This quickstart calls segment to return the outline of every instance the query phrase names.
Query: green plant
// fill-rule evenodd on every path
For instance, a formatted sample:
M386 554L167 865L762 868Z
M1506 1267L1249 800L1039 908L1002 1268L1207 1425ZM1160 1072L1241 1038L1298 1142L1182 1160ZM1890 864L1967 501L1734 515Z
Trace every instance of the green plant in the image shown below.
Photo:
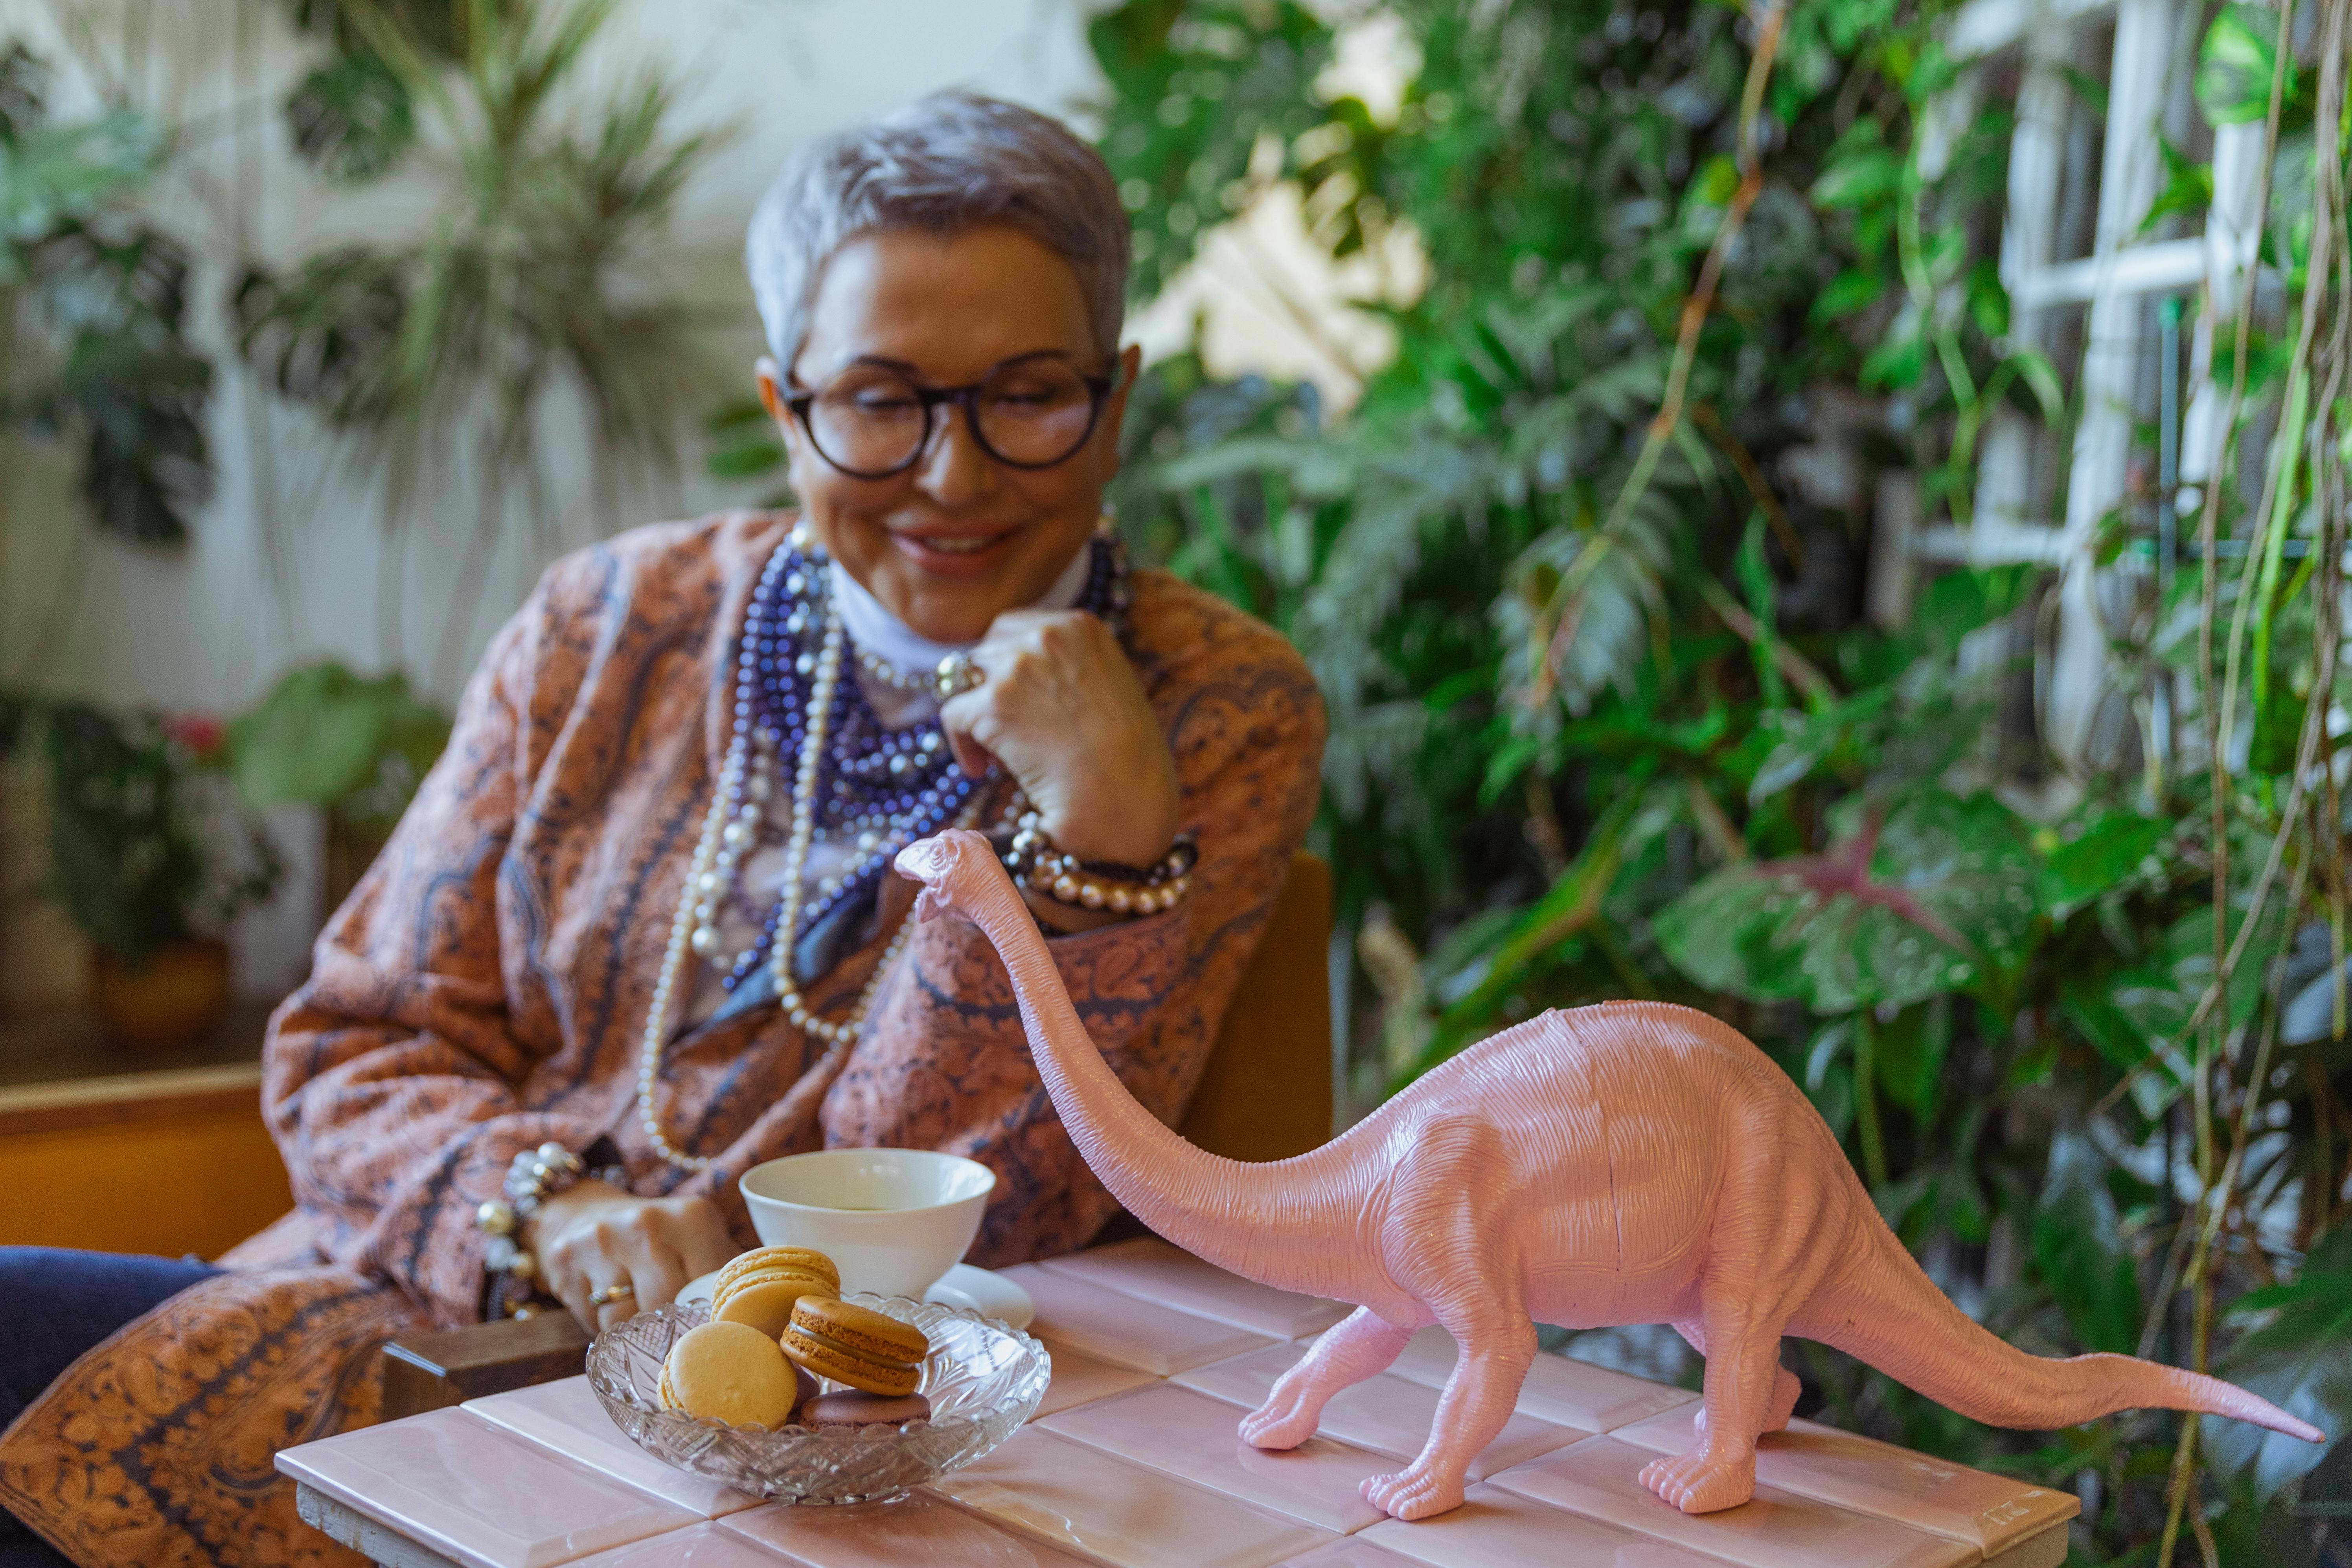
M179 543L209 490L210 466L203 423L211 368L185 335L187 259L174 241L134 215L128 202L151 182L169 155L165 140L148 118L121 107L87 121L58 124L47 113L47 71L20 42L0 48L0 431L13 425L48 437L71 436L82 450L81 490L99 529L143 543Z
M211 716L111 711L79 702L7 697L0 701L0 752L24 747L45 763L49 798L53 892L94 944L135 965L170 943L219 932L237 912L269 897L283 872L278 855L257 822L236 804L220 771L223 727Z
M1096 53L1114 89L1102 144L1123 183L1166 202L1192 168L1270 170L1302 185L1316 239L1337 256L1407 224L1433 259L1430 291L1393 318L1401 348L1345 421L1273 428L1284 388L1256 388L1240 422L1210 417L1239 395L1177 364L1139 401L1121 520L1181 569L1285 626L1314 662L1334 715L1321 824L1379 1007L1361 1068L1374 1089L1541 1008L1626 994L1679 999L1732 1018L1806 1086L1906 1243L1997 1331L2048 1354L2112 1347L2231 1367L2339 1436L2352 1427L2352 1327L2334 1307L2352 1163L2352 1048L2345 1026L2343 806L2331 766L2352 374L2352 237L2344 233L2346 4L2326 0L2303 62L2277 47L2281 13L2232 6L2211 31L2199 91L2212 120L2266 124L2274 149L2267 248L2289 283L2290 321L2215 322L2233 431L2260 409L2281 437L2237 456L2243 481L2208 486L2200 546L2169 574L2145 574L2115 658L2125 691L2165 680L2189 736L2116 773L2065 780L2036 736L2029 654L2050 584L2027 568L1945 574L1893 628L1858 614L1874 478L1899 469L1965 526L1979 434L2005 401L2064 426L2068 375L2010 342L1996 258L2009 123L1998 102L1951 122L1937 0L1792 0L1751 10L1593 0L1392 0L1366 9L1402 30L1419 64L1393 121L1291 72L1292 99L1253 102L1250 123L1180 101L1268 39L1274 59L1322 59L1331 39L1293 9L1134 0L1096 24ZM2043 1439L1977 1428L1852 1363L1810 1347L1796 1365L1829 1419L2086 1495L2073 1560L2310 1561L2315 1531L2287 1513L2318 1457L2141 1412ZM2153 555L2152 505L2112 518L2108 559ZM1155 228L1156 276L1182 265L1195 234ZM2172 183L2186 211L2211 175L2183 160Z
M289 671L257 706L228 722L226 763L244 796L257 805L305 805L325 808L352 822L382 823L396 818L446 742L451 724L447 713L413 695L405 677L397 671L371 680L330 659Z
M688 317L652 279L648 255L712 138L672 133L673 89L647 77L596 99L583 118L560 108L614 0L300 0L296 9L333 47L329 62L299 87L289 107L303 147L345 178L371 178L407 160L430 160L445 179L440 208L414 246L338 248L283 271L248 268L233 300L241 352L286 395L310 404L358 440L380 483L387 528L399 534L424 475L464 465L480 498L440 642L437 673L453 679L511 501L519 498L542 552L558 539L544 432L544 395L560 385L576 391L589 414L587 451L598 472L591 493L610 500L628 461L662 472L676 463L677 410L693 404L702 378ZM391 595L404 574L383 574Z

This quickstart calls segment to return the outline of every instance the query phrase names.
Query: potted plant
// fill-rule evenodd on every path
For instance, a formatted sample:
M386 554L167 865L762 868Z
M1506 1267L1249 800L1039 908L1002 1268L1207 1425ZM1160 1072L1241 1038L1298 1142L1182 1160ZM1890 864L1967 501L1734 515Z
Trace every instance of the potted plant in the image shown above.
M446 742L451 720L443 710L413 694L404 676L397 672L369 679L330 659L289 671L259 704L228 724L226 747L227 766L247 801L258 807L301 804L320 808L327 817L323 909L337 908L380 849L421 779Z
M239 806L221 773L224 729L212 716L109 711L82 702L19 701L7 726L16 742L31 746L47 765L53 890L91 943L88 1000L110 1034L129 1044L161 1047L198 1037L216 1024L229 1002L229 954L219 934L238 911L269 897L281 875L281 862L257 820Z

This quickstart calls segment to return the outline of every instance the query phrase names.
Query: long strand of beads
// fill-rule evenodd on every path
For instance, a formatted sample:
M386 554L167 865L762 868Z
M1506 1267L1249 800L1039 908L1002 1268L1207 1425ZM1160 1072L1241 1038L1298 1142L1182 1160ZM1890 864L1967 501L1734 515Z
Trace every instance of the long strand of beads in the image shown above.
M726 806L731 783L740 776L749 740L740 731L733 739L692 859L646 1021L641 1050L638 1104L644 1129L654 1150L668 1163L691 1172L707 1169L709 1159L684 1154L671 1145L662 1127L657 1099L659 1064L667 1039L677 983L683 970L694 927L699 879L709 869L726 818Z
M791 973L791 955L797 925L808 849L813 837L831 707L838 683L845 635L836 609L828 606L823 647L817 660L803 742L795 775L793 827L787 845L782 907L770 960L780 1002L793 1025L835 1047L855 1044L877 989L912 935L912 920L903 918L845 1018L836 1022L819 1017L809 1008ZM648 1012L643 1041L638 1092L641 1119L651 1146L668 1163L690 1173L709 1169L713 1161L676 1150L662 1127L658 1103L658 1076L678 979L693 944L701 901L700 879L720 854L731 826L730 804L738 797L750 746L749 727L739 729L731 742L695 853ZM966 827L977 819L982 795L975 790L956 821Z

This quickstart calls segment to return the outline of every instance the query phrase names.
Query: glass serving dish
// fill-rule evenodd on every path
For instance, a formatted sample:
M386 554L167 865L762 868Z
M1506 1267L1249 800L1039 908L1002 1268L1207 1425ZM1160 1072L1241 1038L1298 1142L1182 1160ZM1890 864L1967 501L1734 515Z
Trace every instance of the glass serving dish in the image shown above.
M586 1370L593 1391L616 1426L644 1450L668 1464L772 1501L805 1505L843 1505L892 1500L993 1450L1034 1414L1050 1379L1050 1358L1036 1338L967 1310L901 1298L858 1294L846 1299L920 1328L930 1341L919 1387L932 1406L929 1419L847 1432L821 1432L803 1427L734 1426L662 1407L656 1392L664 1361L677 1337L709 1320L704 1304L669 1305L641 1314L598 1336L589 1351Z

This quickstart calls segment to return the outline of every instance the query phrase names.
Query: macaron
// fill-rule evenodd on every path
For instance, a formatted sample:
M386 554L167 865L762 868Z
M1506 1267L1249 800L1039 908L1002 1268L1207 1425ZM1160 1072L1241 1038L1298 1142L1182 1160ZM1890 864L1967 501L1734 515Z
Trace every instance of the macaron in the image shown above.
M689 1331L674 1343L665 1361L656 1392L664 1406L731 1426L756 1425L771 1428L783 1426L805 1394L803 1380L773 1339L745 1324L711 1321Z
M865 1392L896 1397L914 1393L920 1380L920 1364L930 1350L923 1331L879 1312L839 1300L804 1296L796 1302L781 1344L784 1354L813 1373Z
M790 1321L793 1304L803 1295L832 1297L839 1294L839 1279L829 1258L801 1248L771 1248L745 1256L728 1266L714 1283L711 1303L712 1320L745 1323L772 1339L780 1337Z
M712 1283L714 1300L735 1282L750 1273L778 1267L809 1269L830 1280L838 1290L840 1278L836 1265L828 1255L814 1249L792 1247L760 1247L738 1256L721 1269Z
M930 1415L930 1403L920 1393L894 1397L858 1392L837 1392L820 1395L806 1402L795 1415L796 1424L820 1431L852 1431L869 1426L899 1426L916 1420L928 1420Z

